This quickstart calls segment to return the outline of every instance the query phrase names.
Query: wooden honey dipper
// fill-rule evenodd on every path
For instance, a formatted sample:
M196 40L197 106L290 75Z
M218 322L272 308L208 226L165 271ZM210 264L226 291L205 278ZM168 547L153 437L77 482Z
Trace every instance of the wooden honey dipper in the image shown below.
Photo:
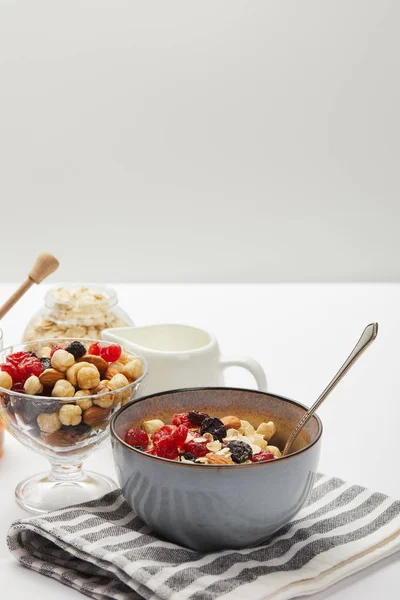
M26 279L12 295L0 308L0 319L2 319L7 313L21 298L29 289L34 284L39 284L47 277L57 270L59 264L58 260L52 255L48 253L41 253L37 258L34 265Z

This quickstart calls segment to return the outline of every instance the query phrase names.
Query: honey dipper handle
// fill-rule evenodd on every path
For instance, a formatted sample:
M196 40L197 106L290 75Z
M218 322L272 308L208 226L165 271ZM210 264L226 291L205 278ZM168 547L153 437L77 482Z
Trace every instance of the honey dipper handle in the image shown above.
M55 272L59 265L58 260L52 255L48 253L41 253L38 257L30 273L29 272L29 277L34 283L38 284L42 282L43 280L54 272Z
M0 308L0 319L2 319L7 313L34 283L38 284L51 274L58 268L59 262L55 257L48 253L41 253L38 257L31 271L26 279L12 295Z

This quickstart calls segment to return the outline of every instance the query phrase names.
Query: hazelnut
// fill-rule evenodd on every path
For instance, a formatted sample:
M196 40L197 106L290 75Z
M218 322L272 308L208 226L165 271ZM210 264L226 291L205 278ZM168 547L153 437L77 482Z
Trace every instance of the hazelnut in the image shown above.
M113 399L113 394L108 394L99 398L94 398L93 401L94 404L102 408L108 408L112 406L114 398ZM106 385L99 385L95 390L95 394L102 394L106 392L112 390Z
M82 418L82 411L80 407L76 405L72 404L65 404L60 408L59 415L60 420L63 425L70 426L68 425L76 426L81 422Z
M0 387L10 390L12 388L13 382L12 377L7 372L0 370Z
M75 359L73 355L65 350L61 349L55 351L51 359L51 366L59 371L64 372L75 363Z
M38 377L34 375L31 375L25 382L24 386L24 390L26 394L31 395L40 394L43 390L43 386Z
M80 397L89 395L87 390L80 390L75 393L74 397L76 398L76 403L82 410L83 411L87 410L92 407L93 403L91 399L89 398L80 398Z
M63 379L56 382L52 391L51 395L54 397L70 397L74 396L75 392L75 388L66 380Z
M40 356L43 358L50 358L51 354L51 349L49 346L45 346L41 348L40 352Z
M96 367L88 362L81 361L83 362L77 362L67 369L66 373L66 377L69 382L76 387L78 384L77 379L77 375L78 373L82 368L89 367L94 369Z
M143 366L141 360L138 358L136 358L126 364L122 372L129 380L134 381L138 379L143 373Z
M130 362L136 357L123 351L119 359L118 358L118 362L124 365L125 365Z
M97 387L100 382L100 375L98 370L94 367L90 366L91 367L86 367L82 368L78 371L77 378L79 387L86 390Z
M108 384L108 387L112 390L117 390L124 387L129 385L129 382L125 375L121 374L123 373L118 373L112 377Z
M125 367L126 366L119 362L114 362L109 365L104 375L106 379L110 379L115 375L119 373L122 373Z
M41 413L37 418L37 422L40 430L46 433L53 433L59 429L60 429L62 424L59 417L57 413L47 414L49 413Z

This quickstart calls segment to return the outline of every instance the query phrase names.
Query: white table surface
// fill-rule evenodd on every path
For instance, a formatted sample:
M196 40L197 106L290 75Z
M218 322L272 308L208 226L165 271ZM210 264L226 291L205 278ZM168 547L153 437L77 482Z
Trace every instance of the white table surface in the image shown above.
M346 377L319 412L325 427L320 470L400 498L399 442L400 400L399 360L400 356L400 285L377 285L285 285L272 285L116 285L122 307L130 313L136 325L167 322L178 322L200 326L214 332L219 339L222 353L230 355L251 355L258 359L266 370L270 390L308 404L313 402L339 367L357 340L364 326L371 321L379 321L380 328L377 340ZM45 459L33 453L7 435L4 455L0 461L1 510L0 515L0 597L5 600L36 598L43 600L71 600L79 598L79 593L19 566L9 554L6 545L6 533L13 520L28 515L16 505L13 497L15 485L24 477L47 468ZM315 600L374 600L379 597L389 600L398 600L400 585L400 552L393 556L315 596ZM33 311L40 307L46 289L44 285L33 289L2 321L5 346L19 341L23 330ZM94 453L85 463L88 468L114 476L110 446ZM228 372L228 383L244 387L254 386L251 376L242 370L233 369ZM0 304L15 289L14 285L2 284L0 288Z

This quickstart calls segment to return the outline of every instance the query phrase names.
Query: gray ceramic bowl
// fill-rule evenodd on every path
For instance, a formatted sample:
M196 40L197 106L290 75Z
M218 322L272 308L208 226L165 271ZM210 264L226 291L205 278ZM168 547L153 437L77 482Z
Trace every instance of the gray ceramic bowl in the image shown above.
M278 430L269 443L282 448L290 432L307 409L301 404L276 395L251 390L228 388L198 388L164 392L141 398L121 408L114 416L111 423L112 444L116 469L123 494L127 502L146 524L170 541L204 552L227 548L239 548L259 544L292 519L304 504L312 487L317 469L321 444L322 424L319 418L314 416L303 429L293 446L293 452L289 455L269 462L237 465L199 465L180 463L146 454L127 445L123 440L130 426L139 426L143 420L158 418L170 423L172 414L194 410L206 412L213 416L235 415L256 425L262 421L274 420Z

